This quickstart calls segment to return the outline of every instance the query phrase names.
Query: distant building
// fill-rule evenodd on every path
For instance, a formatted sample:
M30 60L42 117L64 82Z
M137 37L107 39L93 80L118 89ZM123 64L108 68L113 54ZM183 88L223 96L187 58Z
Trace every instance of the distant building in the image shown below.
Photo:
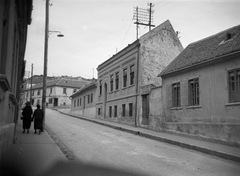
M204 137L219 139L225 141L229 141L240 144L240 59L240 25L239 25L188 45L160 74L163 80L162 95L164 113L162 119L162 125L166 129L188 134L206 136Z
M1 0L0 3L0 163L2 164L8 157L7 155L14 141L15 132L16 126L19 116L20 108L22 104L20 97L21 97L21 87L23 80L25 69L25 64L24 57L26 45L27 37L27 31L28 27L31 23L32 4L32 0Z
M57 107L55 106L62 107L70 107L71 105L71 101L69 97L76 92L85 85L89 83L91 81L83 80L79 80L81 81L63 78L57 78L46 82L46 107ZM41 106L42 100L42 92L43 88L42 83L38 83L32 87L32 105L35 105L40 104ZM26 89L25 92L26 97L25 98L26 100L30 100L30 93L31 89Z
M90 117L95 118L96 114L96 102L97 96L96 92L97 86L97 80L93 80L92 82L84 86L79 90L72 95L70 96L71 100L71 113L84 116L86 117Z
M160 100L160 95L157 97L150 96L153 89L156 96L161 93L160 89L161 85L161 78L157 77L160 71L168 65L183 49L183 48L170 22L168 20L147 33L131 44L98 66L98 76L97 99L96 105L97 111L97 118L105 119L112 121L130 125L148 127L152 125L151 123L155 123L155 119L159 117L161 104L156 104L151 108L149 102ZM150 97L154 99L150 101Z

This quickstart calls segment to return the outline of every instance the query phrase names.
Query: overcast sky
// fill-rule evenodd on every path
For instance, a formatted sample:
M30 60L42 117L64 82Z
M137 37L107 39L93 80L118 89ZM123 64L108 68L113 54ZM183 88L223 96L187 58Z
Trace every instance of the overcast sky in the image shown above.
M152 2L154 5L153 24L157 26L169 19L174 29L180 32L180 40L184 48L191 43L237 25L240 25L240 0L157 0L147 1L143 0L50 0L51 5L50 8L49 30L56 31L61 31L64 37L60 39L55 32L49 35L48 56L48 76L60 76L64 75L73 76L81 76L87 78L92 78L94 72L94 77L97 78L97 73L96 68L103 62L108 59L114 54L136 40L136 26L133 19L133 8L137 6L140 8L149 8L147 2ZM32 62L34 65L34 74L43 75L44 45L45 17L45 0L33 0L32 22L28 29L28 35L25 59L27 62L26 71L30 71ZM148 27L144 26L140 26L140 36L148 32Z

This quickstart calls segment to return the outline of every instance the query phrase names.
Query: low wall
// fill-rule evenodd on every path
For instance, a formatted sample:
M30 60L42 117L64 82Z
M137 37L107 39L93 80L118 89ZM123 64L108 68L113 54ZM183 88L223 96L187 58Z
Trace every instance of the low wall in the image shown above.
M232 144L230 145L240 146L240 123L234 123L236 124L228 123L220 123L216 124L208 123L184 123L168 122L163 125L162 124L163 129L169 131L188 135L192 136L201 137L209 140L222 142L226 144Z
M87 108L82 110L78 110L70 111L71 114L74 114L83 116L93 118L97 117L96 116L96 108L94 107L90 108Z

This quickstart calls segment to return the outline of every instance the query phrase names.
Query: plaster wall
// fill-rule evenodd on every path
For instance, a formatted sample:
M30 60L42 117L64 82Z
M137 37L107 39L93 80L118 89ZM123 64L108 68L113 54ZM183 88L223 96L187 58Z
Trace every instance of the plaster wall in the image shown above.
M76 96L73 97L71 101L71 113L72 113L85 116L88 117L95 118L96 116L96 101L97 97L96 96L96 92L97 88L95 87L88 90L83 90L85 91L81 93ZM93 96L93 101L88 103L88 95ZM79 101L79 104L77 104L77 101ZM76 103L73 102L75 101ZM81 100L81 104L80 102ZM74 105L75 103L75 107Z
M102 64L98 68L98 83L97 94L96 113L96 117L102 119L107 119L107 120L130 125L135 125L135 118L136 112L135 114L136 100L136 87L138 83L138 65L137 65L139 46L137 40L136 42L127 47L111 58ZM134 83L130 86L130 67L134 65ZM127 69L127 82L126 87L123 87L123 69ZM133 103L133 114L130 118L128 109L129 107L129 103ZM122 104L125 104L126 108L126 116L122 118ZM120 88L116 89L116 75L117 71L119 74L119 87ZM110 76L113 75L113 90L110 89ZM117 106L117 117L114 117L114 106ZM109 117L109 107L112 106L112 117ZM102 94L100 94L100 85L102 85Z
M240 68L240 56L225 59L225 61L214 63L201 67L194 68L188 71L182 72L163 79L163 95L164 115L163 120L165 121L166 129L186 133L197 135L200 135L217 139L235 142L240 142L240 103L229 103L228 92L228 71L233 69ZM200 102L200 106L188 106L188 80L193 78L199 78ZM181 87L181 107L176 108L172 107L172 84L180 81Z
M149 104L150 108L149 121L149 129L156 130L154 131L159 131L163 128L162 124L163 126L162 118L163 114L162 99L162 87L158 87L151 90Z

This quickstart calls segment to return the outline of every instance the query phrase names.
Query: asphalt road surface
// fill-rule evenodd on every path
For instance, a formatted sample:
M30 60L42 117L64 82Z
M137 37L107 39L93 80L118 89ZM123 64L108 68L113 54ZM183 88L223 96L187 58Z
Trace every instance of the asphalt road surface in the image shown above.
M48 131L64 152L68 157L70 161L79 161L87 164L91 164L103 166L111 168L115 168L126 171L130 171L138 174L158 176L199 176L240 176L240 165L239 163L223 159L210 155L205 154L195 151L186 149L173 145L153 140L125 132L117 130L104 126L62 114L54 110L46 109L46 123Z

